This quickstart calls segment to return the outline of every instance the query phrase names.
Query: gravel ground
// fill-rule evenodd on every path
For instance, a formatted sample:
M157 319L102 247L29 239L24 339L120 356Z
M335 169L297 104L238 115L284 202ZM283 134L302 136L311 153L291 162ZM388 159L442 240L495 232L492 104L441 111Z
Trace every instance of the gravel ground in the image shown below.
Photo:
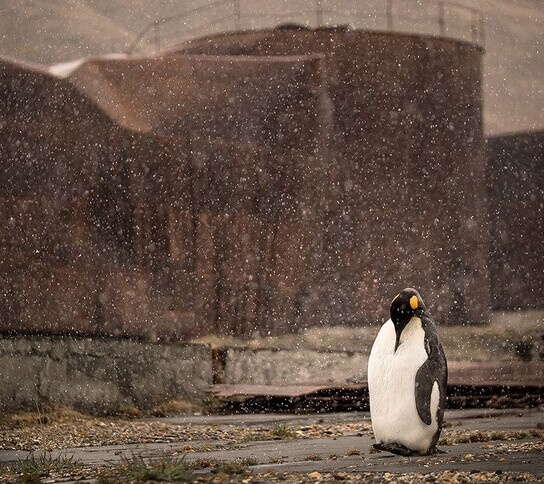
M22 463L29 461L28 451L36 451L33 463L41 461L39 482L68 482L79 480L103 483L128 481L139 482L155 479L180 480L186 479L203 482L322 482L335 481L362 482L435 482L444 483L493 482L544 482L544 429L541 410L496 414L497 418L481 417L465 412L450 413L440 444L449 453L444 456L401 458L371 451L371 427L367 414L351 414L314 416L185 417L165 419L96 418L61 409L45 414L29 414L3 417L0 422L0 462L5 462L0 469L0 482L20 482L28 478L29 471ZM150 472L153 465L162 468L160 477ZM142 467L138 454L152 460ZM86 454L96 449L93 459L85 460ZM171 470L172 463L181 465ZM139 467L140 475L134 472Z
M236 424L201 424L197 423L179 424L156 420L130 420L115 418L96 418L72 412L57 411L47 415L48 423L42 424L38 415L33 419L31 414L6 418L0 428L0 449L35 451L80 447L104 446L134 444L217 441L223 444L230 444L261 440L305 439L323 437L334 437L359 434L365 432L370 434L371 426L369 422L297 424L289 425L278 423L262 426L257 425L243 426Z

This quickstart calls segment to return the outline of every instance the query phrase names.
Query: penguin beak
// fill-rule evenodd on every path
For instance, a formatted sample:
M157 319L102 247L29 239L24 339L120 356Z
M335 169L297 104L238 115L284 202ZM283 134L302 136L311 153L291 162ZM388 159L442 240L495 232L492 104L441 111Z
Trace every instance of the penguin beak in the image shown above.
M401 332L396 332L396 339L395 343L394 352L395 353L400 345L400 336Z

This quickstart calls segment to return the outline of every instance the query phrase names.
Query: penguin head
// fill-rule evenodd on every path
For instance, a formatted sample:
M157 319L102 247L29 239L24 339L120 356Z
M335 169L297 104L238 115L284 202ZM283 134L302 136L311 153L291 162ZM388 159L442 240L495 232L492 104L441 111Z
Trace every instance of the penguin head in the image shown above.
M399 344L401 333L413 316L420 317L425 313L426 308L418 291L412 288L404 288L393 300L390 307L391 319L394 324L397 337L396 342L395 351Z

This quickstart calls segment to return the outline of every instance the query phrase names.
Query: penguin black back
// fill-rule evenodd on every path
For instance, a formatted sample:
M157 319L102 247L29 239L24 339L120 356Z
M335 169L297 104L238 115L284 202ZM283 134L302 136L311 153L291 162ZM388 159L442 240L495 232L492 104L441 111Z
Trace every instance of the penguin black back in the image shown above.
M420 316L422 323L422 327L425 333L425 348L428 358L425 362L419 369L416 375L416 404L419 416L425 424L430 425L432 420L431 409L431 398L432 388L435 382L438 384L440 398L437 413L437 420L440 424L432 446L434 447L441 431L446 401L447 381L447 361L442 347L439 340L436 327L431 317L424 313Z

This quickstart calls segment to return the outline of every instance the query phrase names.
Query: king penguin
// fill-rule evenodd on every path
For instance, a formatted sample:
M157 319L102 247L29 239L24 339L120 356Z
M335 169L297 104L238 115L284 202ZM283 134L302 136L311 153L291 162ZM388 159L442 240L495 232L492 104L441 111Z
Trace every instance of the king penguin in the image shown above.
M424 304L419 292L411 288L406 288L393 299L390 309L391 317L382 326L373 344L368 363L368 385L372 426L375 439L374 448L406 456L414 454L426 455L437 452L436 446L442 427L446 397L447 373L447 361L434 323Z

